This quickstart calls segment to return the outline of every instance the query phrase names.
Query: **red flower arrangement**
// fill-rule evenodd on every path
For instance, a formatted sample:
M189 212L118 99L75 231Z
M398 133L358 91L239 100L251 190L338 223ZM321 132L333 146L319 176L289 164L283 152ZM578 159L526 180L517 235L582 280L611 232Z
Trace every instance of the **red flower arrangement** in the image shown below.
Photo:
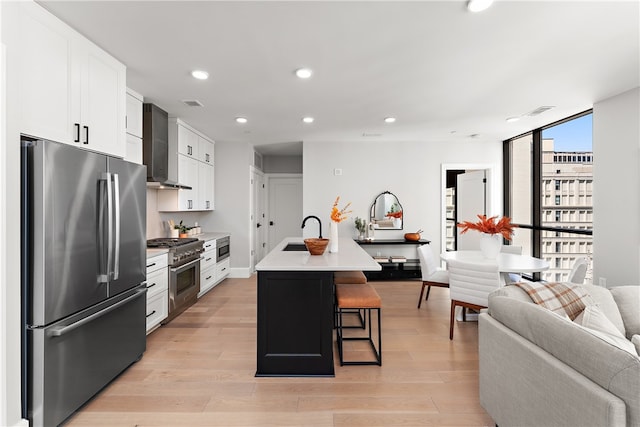
M511 240L513 230L516 226L511 223L511 219L508 217L503 217L498 221L496 223L497 216L487 218L486 215L478 215L479 221L474 223L469 221L463 221L456 226L463 229L461 234L465 233L469 230L475 230L483 233L492 234L500 234L507 240Z

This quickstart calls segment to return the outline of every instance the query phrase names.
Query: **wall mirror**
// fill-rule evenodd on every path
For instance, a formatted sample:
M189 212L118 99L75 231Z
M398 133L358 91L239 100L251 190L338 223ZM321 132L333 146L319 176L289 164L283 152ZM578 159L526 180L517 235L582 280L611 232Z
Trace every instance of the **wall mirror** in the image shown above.
M377 196L372 203L370 210L370 217L369 219L376 229L391 230L399 230L403 229L403 209L397 197L393 193L386 191Z

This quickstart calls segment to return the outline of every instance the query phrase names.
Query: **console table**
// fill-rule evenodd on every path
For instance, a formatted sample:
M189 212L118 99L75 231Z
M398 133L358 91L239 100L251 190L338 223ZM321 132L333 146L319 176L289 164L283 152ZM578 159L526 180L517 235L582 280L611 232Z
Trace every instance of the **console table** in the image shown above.
M407 258L406 262L379 262L382 268L382 271L366 271L364 272L368 280L393 280L422 279L420 264L418 259L411 259ZM377 245L393 246L400 245L407 246L405 245L420 246L431 242L425 239L421 239L417 241L411 241L403 239L384 239L362 240L355 239L356 243L363 247L367 247Z

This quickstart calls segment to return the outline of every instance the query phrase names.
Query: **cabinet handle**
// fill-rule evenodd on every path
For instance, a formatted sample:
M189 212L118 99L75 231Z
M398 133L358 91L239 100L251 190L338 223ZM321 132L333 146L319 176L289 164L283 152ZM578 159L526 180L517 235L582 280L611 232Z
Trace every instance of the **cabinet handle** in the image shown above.
M152 312L146 315L147 318L155 314L156 312L156 310L153 310Z
M145 287L147 288L145 289L149 289L156 285L156 283L154 283Z
M207 280L208 280L212 278L212 276L209 276L204 279Z
M226 266L225 268L222 268L221 271L225 271L226 270Z
M89 127L87 126L83 126L83 127L85 130L85 140L83 144L89 144Z
M156 265L155 261L154 263L151 264L146 266L148 268Z
M206 201L206 208L209 209L210 207L210 202L208 201Z
M188 155L192 155L192 148L189 144L187 147L187 153Z
M206 162L209 163L210 161L210 157L208 153L204 156L206 156Z
M207 258L206 257L205 262L211 261L213 259L211 258Z
M79 123L75 123L74 125L75 129L75 137L74 142L80 142L80 125Z

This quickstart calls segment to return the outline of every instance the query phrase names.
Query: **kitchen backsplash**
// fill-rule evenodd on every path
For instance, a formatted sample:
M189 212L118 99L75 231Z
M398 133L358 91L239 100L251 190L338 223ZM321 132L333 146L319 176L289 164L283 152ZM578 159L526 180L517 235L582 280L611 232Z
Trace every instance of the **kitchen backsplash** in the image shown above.
M158 190L147 188L147 239L162 237L169 237L169 228L166 222L171 219L178 225L182 220L185 225L194 226L196 222L202 227L203 231L212 231L210 222L211 212L158 212L157 205L157 191L174 191L172 190Z

